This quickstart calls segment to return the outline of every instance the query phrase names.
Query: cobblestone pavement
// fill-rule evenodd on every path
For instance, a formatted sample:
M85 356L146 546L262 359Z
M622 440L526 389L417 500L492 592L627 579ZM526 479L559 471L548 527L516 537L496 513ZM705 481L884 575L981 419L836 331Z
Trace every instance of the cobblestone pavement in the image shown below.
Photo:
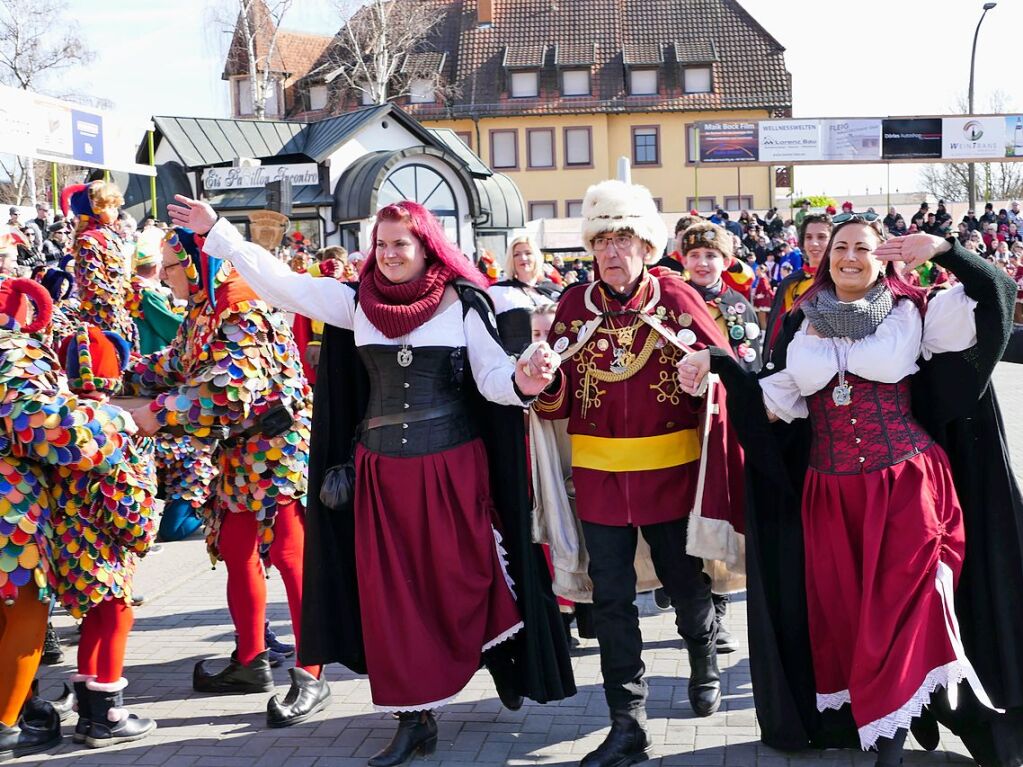
M166 545L142 564L137 582L148 601L138 609L127 655L128 703L136 713L159 720L155 735L137 744L93 751L69 741L43 761L16 760L17 765L143 765L235 767L286 765L290 767L343 767L360 765L387 742L395 723L371 709L368 682L334 665L326 670L334 698L329 708L302 726L275 731L265 728L266 693L226 698L193 693L190 683L193 664L203 658L226 658L232 647L232 629L225 605L225 570L211 570L200 540ZM793 765L873 765L872 756L847 751L787 755L759 744L750 683L748 657L743 650L723 658L725 700L720 713L703 720L694 719L686 695L687 662L669 614L657 610L649 596L640 597L650 698L648 707L656 757L647 764L770 767ZM439 712L440 746L429 764L445 767L472 765L573 765L605 737L608 720L601 690L597 646L591 639L575 651L575 671L580 693L559 705L525 705L518 713L502 710L488 675L478 674L456 703ZM1018 455L1023 455L1023 407L1023 367L1002 365L995 377L1010 440ZM75 627L62 613L54 621L68 646L65 664L41 669L43 693L54 696L73 667ZM941 744L934 754L915 750L907 755L907 764L970 763L960 742L944 731ZM269 616L280 635L291 635L282 582L272 574L269 586ZM740 596L730 608L729 624L736 635L745 635L745 606ZM284 668L274 670L279 692L286 690L287 676Z

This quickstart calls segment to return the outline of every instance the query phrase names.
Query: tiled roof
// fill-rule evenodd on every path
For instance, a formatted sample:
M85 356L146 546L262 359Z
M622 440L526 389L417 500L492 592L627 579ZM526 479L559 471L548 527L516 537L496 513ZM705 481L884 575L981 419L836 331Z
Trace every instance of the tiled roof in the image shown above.
M791 108L791 77L785 67L783 47L735 0L493 0L493 23L483 28L477 24L478 0L417 0L435 7L439 22L421 48L449 53L440 72L457 93L444 103L407 105L406 109L418 118L630 111L683 111L763 109L779 114ZM659 96L629 96L625 72L629 64L659 66L661 71ZM591 65L593 97L560 97L559 67ZM541 96L535 99L508 99L508 69L531 67L539 68ZM713 63L713 93L685 94L679 65ZM311 71L316 72L327 59L323 55Z
M674 45L677 61L681 64L704 64L713 62L718 60L714 44L711 40L690 40L686 41L676 41Z
M278 32L274 48L272 71L284 73L296 78L304 76L333 40L333 36L307 33L282 29ZM251 5L250 20L250 30L254 30L254 46L257 60L264 61L268 54L274 27L272 15L263 1L258 0ZM223 77L248 74L248 55L239 13L225 65Z
M407 55L402 65L401 72L408 74L432 74L440 72L443 67L447 54L442 52L428 51L426 52L414 52Z

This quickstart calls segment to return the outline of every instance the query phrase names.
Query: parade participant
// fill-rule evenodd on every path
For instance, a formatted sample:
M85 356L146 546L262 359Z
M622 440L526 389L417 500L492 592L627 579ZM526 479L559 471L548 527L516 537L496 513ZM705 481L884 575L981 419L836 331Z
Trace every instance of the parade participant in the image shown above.
M310 533L306 550L310 595L299 650L322 662L339 661L358 673L368 673L374 706L399 713L399 726L390 744L368 762L375 767L403 764L416 753L433 753L438 729L431 710L449 701L468 683L484 658L497 680L502 702L515 709L526 695L542 702L574 695L567 644L540 550L529 542L522 407L550 382L554 356L542 343L531 357L513 365L499 343L491 308L474 267L445 237L439 221L418 203L403 201L377 211L370 253L357 288L330 280L294 274L258 246L248 243L206 204L179 196L170 210L173 220L210 233L205 244L211 255L229 259L269 303L328 323L314 408L314 448L310 472ZM326 468L354 460L353 508L327 509L320 487ZM507 407L484 404L479 395Z
M144 388L164 390L150 404L132 411L141 434L183 435L205 441L219 439L219 479L214 491L207 541L212 561L224 560L227 568L227 601L239 640L227 667L211 675L200 661L194 669L193 688L201 692L236 694L272 690L273 683L265 641L266 565L271 563L282 574L296 638L300 635L303 565L304 518L301 500L304 495L309 433L309 392L284 315L271 311L229 265L202 252L202 241L186 229L169 231L163 247L162 274L177 298L189 298L189 311L174 344L140 361L133 369ZM267 722L275 728L301 722L326 705L330 692L319 666L303 663L300 655L295 668L289 669L292 683L286 698L273 697L268 705Z
M160 276L162 256L161 247L163 232L154 227L140 233L135 246L135 273L131 280L127 307L136 325L139 342L139 350L142 355L147 355L165 348L173 341L184 318L174 311L171 305L169 291L161 285Z
M74 217L76 225L71 252L73 257L80 319L103 330L115 332L137 348L137 331L126 305L130 291L131 269L129 251L116 227L119 206L124 204L123 196L115 183L94 181L86 185L76 185L65 188L61 195L61 205L65 215Z
M765 266L761 264L756 267L756 279L753 289L753 304L761 330L766 330L768 318L776 295L775 290L772 286Z
M40 701L35 701L33 722L17 721L39 663L53 586L67 588L67 575L54 568L50 556L82 542L52 534L53 494L67 495L66 478L86 476L108 489L111 477L125 468L128 432L135 427L124 412L75 397L68 388L55 353L41 339L50 318L51 301L41 286L28 280L13 279L0 286L0 352L0 424L11 447L0 460L0 471L9 489L0 500L0 551L5 564L0 570L0 725L0 758L35 753L60 742L60 721L52 710L40 720ZM106 508L106 500L100 494L96 510Z
M498 329L505 349L511 354L518 355L531 344L531 312L539 306L556 303L560 291L555 285L544 278L542 254L531 236L524 233L513 237L509 242L503 271L510 277L491 286L488 291L495 308Z
M778 748L837 745L851 716L862 748L877 747L879 765L900 765L906 732L928 702L935 711L939 688L947 688L950 700L964 678L974 698L990 710L991 704L963 646L953 595L966 549L960 493L976 492L976 486L956 485L936 426L975 406L1006 343L1012 288L1004 277L951 240L920 234L888 241L877 220L854 216L836 226L814 283L785 320L771 360L758 382L721 354L704 351L689 356L678 368L683 388L692 392L710 368L720 373L729 391L730 414L743 434L751 487L748 560L752 595L755 572L768 596L751 608L751 651L754 691L764 742ZM924 294L905 285L893 263L903 260L909 270L931 258L960 277L963 285L937 294L922 313ZM972 561L987 605L996 588L984 573L984 552ZM998 717L977 705L971 714L980 722ZM982 764L995 764L984 753L972 752ZM802 504L802 520L792 514L792 504ZM910 411L911 387L914 412L929 414L918 421ZM828 720L826 714L835 709L845 717ZM978 442L971 440L971 460L975 461ZM754 616L764 623L754 632Z
M549 342L564 359L552 386L538 397L532 408L543 420L568 419L576 511L584 538L605 695L613 727L604 742L582 760L583 767L610 767L644 761L649 750L645 706L647 696L636 597L637 577L634 565L639 531L648 544L655 572L675 608L677 628L686 645L690 663L689 700L696 716L707 717L720 708L721 688L715 648L716 628L710 585L700 558L687 555L687 516L696 504L698 467L702 451L698 434L702 402L680 392L673 371L681 353L676 344L725 344L700 295L673 271L645 269L659 255L668 235L648 189L610 180L588 189L583 202L582 241L595 258L596 282L568 289L560 300ZM705 457L713 468L700 505L705 513L713 506L730 513L729 496L741 497L741 465L728 483L724 453L729 445L740 453L718 417L708 435L709 452ZM542 500L547 493L534 470L535 491ZM531 421L531 439L542 432L542 420ZM555 570L567 570L561 563L552 537ZM534 441L532 455L539 455L539 443Z
M774 337L780 328L781 319L792 307L796 300L811 287L819 264L827 248L833 225L832 216L826 214L810 214L804 217L799 229L799 247L803 254L802 265L777 285L771 310L768 316L764 342L764 349L767 357ZM836 221L843 220L836 216Z
M152 469L152 446L150 440L127 440L121 446L118 466L97 481L92 472L58 466L53 490L52 553L57 599L74 618L82 620L74 684L79 715L73 740L93 748L141 739L157 728L153 720L130 715L124 707L122 691L128 686L123 674L126 644L132 624L132 581L140 556L146 555L153 533L155 478ZM72 392L99 404L120 391L122 375L128 364L131 351L126 339L84 324L74 334L64 338L57 350ZM112 410L118 417L127 422L122 411Z

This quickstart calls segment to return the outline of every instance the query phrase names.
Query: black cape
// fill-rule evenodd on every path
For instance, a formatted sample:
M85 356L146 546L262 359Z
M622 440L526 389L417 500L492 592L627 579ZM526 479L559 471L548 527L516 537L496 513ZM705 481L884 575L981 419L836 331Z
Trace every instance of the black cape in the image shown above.
M353 515L333 511L320 504L319 492L326 469L346 462L352 453L356 426L362 421L369 395L369 381L356 349L353 332L325 325L314 397L305 538L302 627L300 656L306 664L341 663L357 674L367 673L355 562L355 528ZM549 572L541 547L532 543L523 409L492 404L478 393L470 370L465 371L463 389L488 453L492 496L502 523L509 572L515 583L518 604L525 628L503 646L512 654L518 679L515 691L540 703L563 699L576 693L565 629L551 587ZM464 311L477 311L494 338L498 339L491 304L483 290L456 283Z
M935 355L913 378L913 413L948 454L964 515L966 555L955 602L966 650L994 704L1010 709L1003 716L978 706L967 686L962 688L958 710L950 711L942 695L935 696L930 710L962 739L980 764L1004 767L1023 764L1023 617L1023 504L1011 470L1000 413L989 379L1009 340L1016 285L986 262L954 244L952 251L934 259L958 276L969 296L977 300L978 343L966 352ZM748 615L751 676L763 742L784 751L816 747L859 747L849 709L817 713L806 612L803 539L800 504L810 445L809 421L768 423L757 378L742 371L727 353L714 351L712 368L725 382L729 414L746 449ZM784 316L762 376L784 369L788 345L804 318L801 311Z

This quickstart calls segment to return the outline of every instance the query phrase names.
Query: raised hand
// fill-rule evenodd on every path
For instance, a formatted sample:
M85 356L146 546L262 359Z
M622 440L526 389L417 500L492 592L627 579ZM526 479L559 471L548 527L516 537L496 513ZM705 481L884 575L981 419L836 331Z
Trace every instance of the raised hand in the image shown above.
M951 249L951 245L945 240L939 237L924 233L916 233L898 237L894 237L880 244L873 254L880 261L901 261L905 263L904 271L909 271L932 259L936 255L946 252Z
M217 215L209 204L203 201L195 200L179 194L174 197L182 205L168 204L168 212L174 225L190 229L197 234L204 235L213 227L217 220Z

